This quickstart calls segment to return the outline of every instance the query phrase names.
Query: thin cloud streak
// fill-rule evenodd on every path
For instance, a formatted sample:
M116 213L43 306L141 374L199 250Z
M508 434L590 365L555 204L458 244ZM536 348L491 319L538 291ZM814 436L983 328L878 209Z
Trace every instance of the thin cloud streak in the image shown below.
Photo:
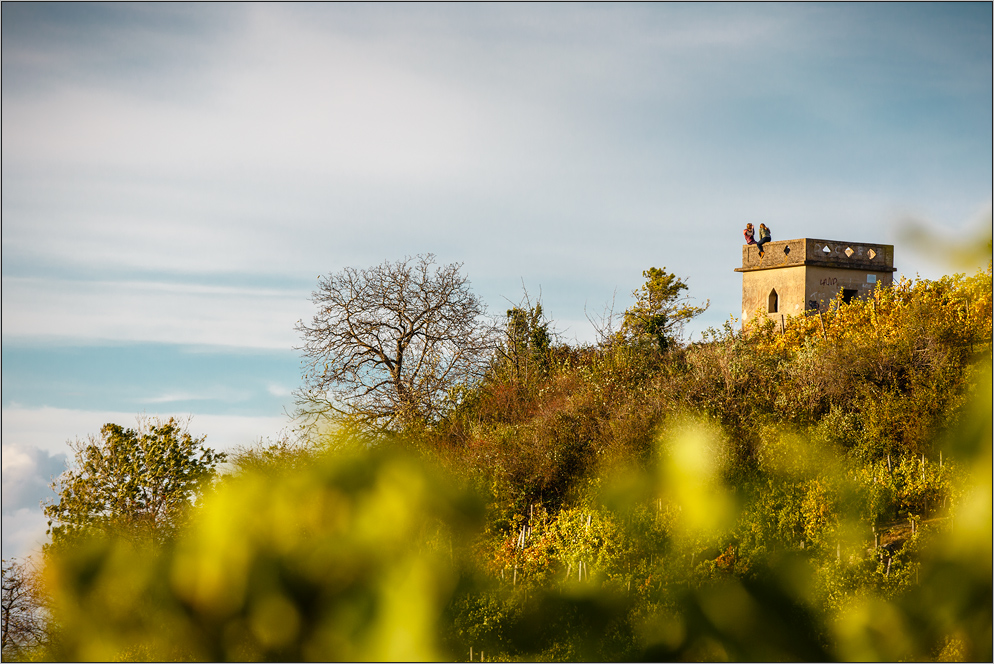
M37 449L54 455L68 453L66 442L97 434L104 424L111 422L127 427L136 426L136 412L102 411L88 411L62 408L2 407L2 444L22 452ZM275 439L292 424L288 417L258 417L225 415L195 414L190 421L190 432L195 435L207 435L207 444L215 449L228 450L243 446L249 446L262 439ZM143 414L162 418L175 417L182 420L191 417L190 413L156 409Z
M137 402L141 404L164 404L182 402L231 402L246 401L254 395L248 391L226 390L215 390L210 392L199 393L191 392L173 392L151 397L138 398Z
M4 276L3 281L3 337L60 340L86 340L151 341L184 344L288 349L298 342L293 329L296 320L309 312L305 293L272 289L225 288L217 286L138 282L75 281Z

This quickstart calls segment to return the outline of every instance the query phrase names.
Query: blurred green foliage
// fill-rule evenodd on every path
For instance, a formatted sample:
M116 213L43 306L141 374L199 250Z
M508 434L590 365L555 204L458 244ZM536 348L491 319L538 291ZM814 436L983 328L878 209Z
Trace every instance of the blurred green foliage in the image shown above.
M466 530L475 527L481 510L472 496L397 447L383 446L360 456L316 456L302 472L277 476L253 468L230 477L205 499L180 537L150 553L124 540L98 539L69 552L51 555L48 573L57 615L65 635L56 654L59 659L106 660L432 660L442 655L436 634L438 617L456 585L466 552Z
M990 660L992 656L991 441L991 269L974 276L901 282L870 300L840 304L822 317L792 319L784 329L712 330L700 344L646 344L636 340L579 348L556 343L538 306L509 312L507 344L482 381L454 392L444 419L385 440L342 433L245 451L201 498L175 536L150 548L125 537L91 538L49 552L45 574L59 631L48 652L54 658L90 660L464 660L735 660Z

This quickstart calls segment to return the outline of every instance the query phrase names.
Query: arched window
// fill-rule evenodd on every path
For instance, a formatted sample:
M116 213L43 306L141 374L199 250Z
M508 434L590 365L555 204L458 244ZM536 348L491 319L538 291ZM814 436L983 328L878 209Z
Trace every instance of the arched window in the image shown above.
M778 295L775 289L772 289L769 295L768 302L768 313L777 313L779 308Z

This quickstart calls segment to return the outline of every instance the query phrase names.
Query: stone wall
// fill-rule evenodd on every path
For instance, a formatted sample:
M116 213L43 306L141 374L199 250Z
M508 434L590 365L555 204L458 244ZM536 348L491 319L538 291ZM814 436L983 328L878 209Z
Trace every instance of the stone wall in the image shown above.
M757 245L742 245L742 267L735 270L741 272L760 269L771 269L792 265L812 265L881 271L886 270L893 272L893 245L863 243L850 243L839 241L803 238L797 239L769 242L764 245L764 257L760 259Z
M743 265L734 271L743 273L742 300L742 318L743 326L757 315L767 315L779 322L786 316L802 315L807 312L827 309L832 300L841 293L846 298L870 296L874 288L890 286L893 278L893 246L868 243L850 243L838 241L804 238L766 243L762 259L755 245L743 245Z

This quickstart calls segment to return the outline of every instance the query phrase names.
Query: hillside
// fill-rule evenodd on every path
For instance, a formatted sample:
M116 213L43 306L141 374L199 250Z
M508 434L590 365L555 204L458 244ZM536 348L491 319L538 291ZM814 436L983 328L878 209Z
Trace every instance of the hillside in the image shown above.
M677 320L694 315L695 307L677 302L661 326L635 307L595 345L578 347L558 342L538 304L510 309L500 349L480 379L451 390L441 416L374 437L339 420L333 432L247 451L199 502L176 538L148 549L105 538L53 557L48 573L60 630L49 651L68 658L221 659L733 660L991 659L991 270L973 275L909 281L819 314L740 333L731 322L693 345L681 342Z

